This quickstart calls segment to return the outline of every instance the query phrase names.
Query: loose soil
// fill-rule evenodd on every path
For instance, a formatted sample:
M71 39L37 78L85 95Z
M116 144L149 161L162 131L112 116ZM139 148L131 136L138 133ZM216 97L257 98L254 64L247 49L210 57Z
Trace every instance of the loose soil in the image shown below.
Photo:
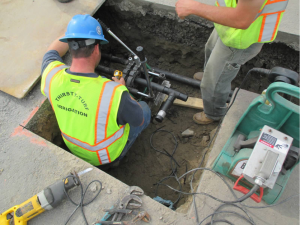
M154 9L149 6L137 6L125 0L120 4L116 4L117 1L107 1L94 16L100 18L117 36L134 51L139 44L143 46L150 66L191 77L195 72L203 70L204 58L204 46L213 28L211 24L204 21L179 22L173 14L159 9ZM165 119L161 124L151 123L147 129L143 131L118 167L107 170L109 174L129 185L138 185L151 197L159 196L167 200L176 201L179 194L162 185L156 190L158 181L173 174L170 157L156 151L150 146L150 138L153 132L160 128L172 132L178 141L178 146L173 158L178 162L177 173L178 177L193 168L197 167L206 149L211 131L217 127L218 122L208 125L196 125L191 118L198 110L176 106L172 106L169 110ZM254 67L269 68L280 66L299 72L299 53L282 43L264 44L261 53L242 67L238 75L232 84L232 89L239 86L247 71ZM50 103L46 101L27 126L28 129L61 147L67 150L62 138L53 112ZM176 144L171 135L160 131L153 136L153 145L162 151L166 151L171 154ZM253 75L249 79L244 88L260 94L270 84L267 78L260 75ZM105 32L105 36L111 43L103 48L103 52L126 58L129 54L124 48ZM172 81L171 87L191 97L201 97L200 90ZM190 175L186 179L181 179L182 191L186 192L190 191L189 181ZM182 138L181 133L188 128L194 130L195 136L188 138ZM122 70L123 66L102 60L101 64L117 69ZM179 185L173 178L163 182L177 189ZM176 206L180 206L188 200L187 196L182 196ZM198 182L200 174L196 174L194 181L194 188ZM151 113L157 114L157 110Z

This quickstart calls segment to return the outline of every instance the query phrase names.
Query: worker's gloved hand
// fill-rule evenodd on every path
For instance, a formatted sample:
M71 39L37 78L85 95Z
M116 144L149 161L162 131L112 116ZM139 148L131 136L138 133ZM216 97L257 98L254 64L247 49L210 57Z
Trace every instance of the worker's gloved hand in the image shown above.
M122 76L119 80L117 77L112 77L112 80L125 86L125 81L123 77Z

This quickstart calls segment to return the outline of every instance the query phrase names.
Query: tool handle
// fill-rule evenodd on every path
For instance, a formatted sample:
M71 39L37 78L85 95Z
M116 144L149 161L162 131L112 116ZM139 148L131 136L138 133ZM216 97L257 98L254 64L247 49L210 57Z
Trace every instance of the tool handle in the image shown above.
M138 57L139 57L141 61L145 61L145 55L143 49L143 47L142 46L138 46L136 49Z
M297 114L299 114L299 106L292 102L284 98L277 93L283 93L294 97L299 99L299 94L300 88L293 85L281 82L275 82L270 85L267 89L266 93L266 97L267 99L272 105L273 110L276 110L276 104L280 105L284 108L288 109L293 112ZM273 112L272 112L272 113L276 114ZM269 111L268 114L270 113Z
M249 190L246 188L240 185L238 185L239 181L244 177L243 174L237 179L237 180L234 185L233 189L239 191L244 194L246 194L251 190ZM263 195L263 189L264 188L260 187L260 196L258 196L258 195L254 193L255 194L251 195L251 199L258 203L261 202Z
M98 21L102 27L103 28L105 29L103 30L109 31L110 29L103 23L105 22L102 22L99 18Z

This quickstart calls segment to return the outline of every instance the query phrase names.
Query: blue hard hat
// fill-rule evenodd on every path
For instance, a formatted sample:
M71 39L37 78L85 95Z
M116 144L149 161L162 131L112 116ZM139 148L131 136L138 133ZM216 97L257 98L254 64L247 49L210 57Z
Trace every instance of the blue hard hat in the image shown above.
M94 18L87 14L85 15L75 15L69 23L66 31L65 36L59 39L62 42L68 42L68 39L77 39L75 38L84 39L91 39L100 40L100 44L105 44L110 43L105 39L102 28L98 21Z

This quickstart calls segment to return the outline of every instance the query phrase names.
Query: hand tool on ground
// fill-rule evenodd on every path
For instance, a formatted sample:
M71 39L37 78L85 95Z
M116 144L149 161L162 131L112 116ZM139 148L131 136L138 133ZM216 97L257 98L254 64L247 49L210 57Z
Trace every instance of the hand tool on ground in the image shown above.
M145 211L135 212L133 211L129 212L135 215L137 215L130 221L101 221L96 223L95 225L100 225L98 224L105 225L133 225L137 223L138 221L142 220L147 223L149 223L151 219L149 214ZM121 211L117 209L113 209L115 210L105 210L105 211L114 213L116 211ZM126 209L124 212L126 211L127 213Z
M0 215L0 225L26 225L28 220L33 218L46 210L50 210L60 204L62 200L66 197L64 191L67 191L74 187L79 185L80 183L79 177L88 172L92 170L92 168L88 168L78 173L74 172L70 173L72 177L65 178L56 182L43 190L29 199L23 203L15 206L9 209Z
M130 186L129 188L124 191L124 196L129 195L135 195L140 196L144 195L144 192L140 187L136 186Z
M127 196L134 195L138 196L142 196L144 193L144 192L140 187L136 186L131 186L127 188L124 192L122 200ZM129 206L132 206L136 203L129 203ZM117 206L120 205L120 204L119 200L116 204ZM140 204L136 205L137 207L138 209L140 206ZM113 213L115 218L116 214ZM121 215L121 213L118 214ZM119 221L121 220L116 220ZM117 208L116 206L115 208ZM113 220L114 222L114 219Z
M132 210L128 209L125 209L128 207L133 208L137 208L141 207L142 201L138 196L134 195L126 195L119 201L110 209L106 210L104 210L106 213L99 223L97 223L97 225L102 224L109 224L105 222L120 221L124 215L129 213L130 210L132 214ZM124 192L134 193L135 191L136 190L141 189L137 187L132 187L128 189ZM113 216L112 221L106 221L112 216ZM136 191L137 194L143 193L143 191ZM129 202L132 200L133 200L137 202L138 203Z
M133 208L137 208L141 207L142 201L138 196L134 195L127 195L122 199L118 205L117 209L126 209L128 206L131 210ZM119 213L115 213L112 219L112 221L121 221L121 220L124 215L125 214ZM133 200L137 202L137 203L129 202L132 200Z

